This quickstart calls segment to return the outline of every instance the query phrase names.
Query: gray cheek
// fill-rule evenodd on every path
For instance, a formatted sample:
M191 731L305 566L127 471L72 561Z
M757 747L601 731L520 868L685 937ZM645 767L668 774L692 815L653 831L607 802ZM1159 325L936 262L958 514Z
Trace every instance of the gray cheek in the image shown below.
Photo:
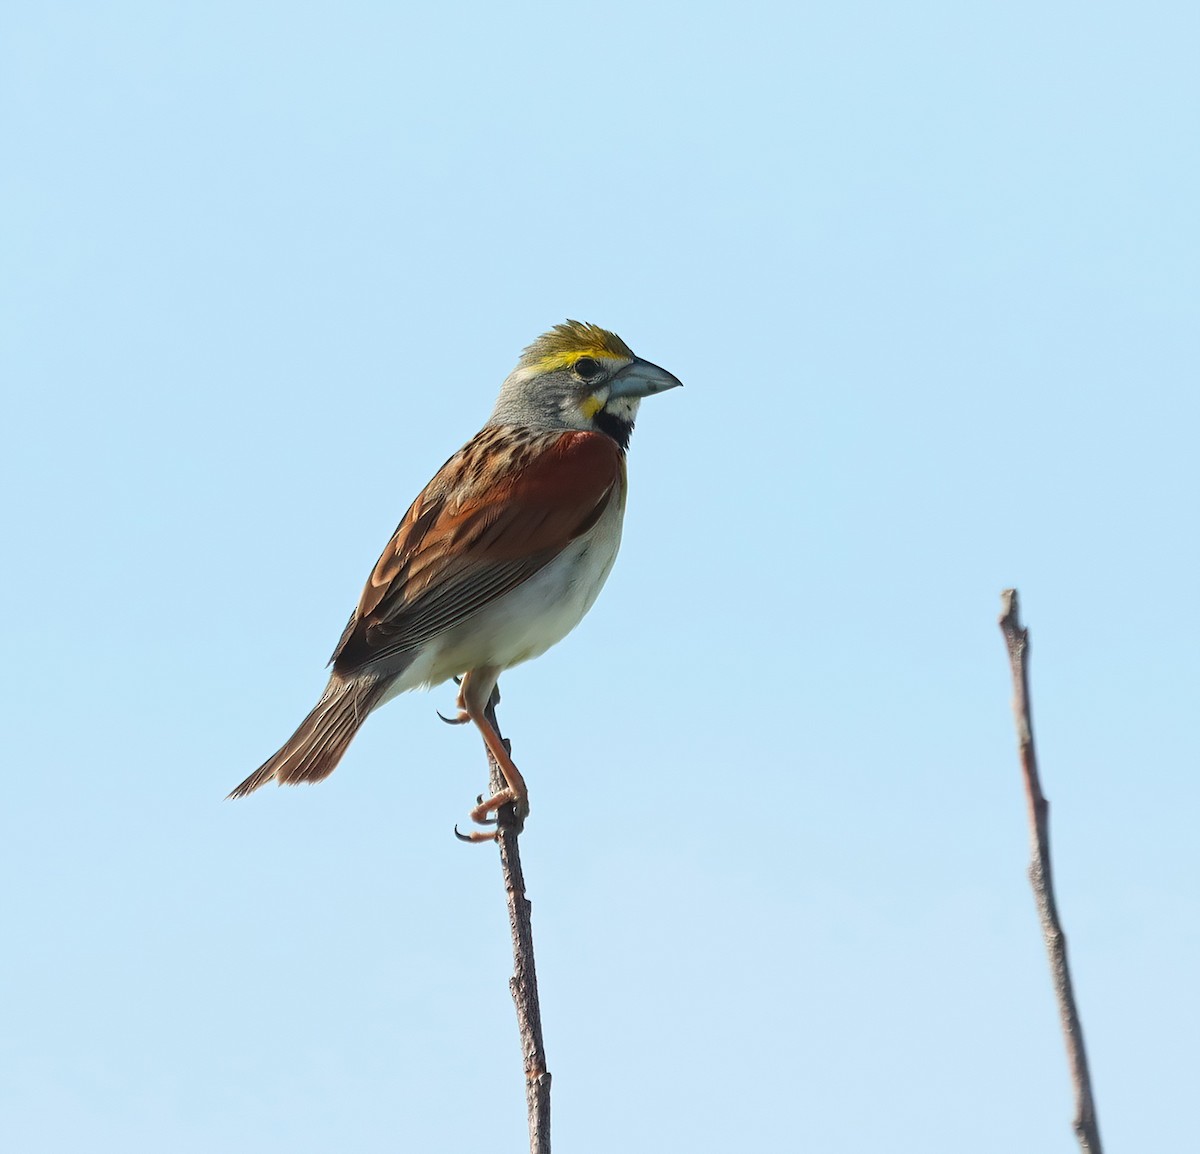
M591 420L585 417L576 404L572 403L565 403L560 410L562 423L565 428L587 431L591 431L594 427Z

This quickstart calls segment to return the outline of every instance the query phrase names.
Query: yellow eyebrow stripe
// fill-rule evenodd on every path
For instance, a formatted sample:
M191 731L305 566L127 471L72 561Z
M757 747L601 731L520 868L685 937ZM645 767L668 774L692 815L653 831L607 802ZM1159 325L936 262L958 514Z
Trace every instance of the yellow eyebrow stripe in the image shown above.
M537 361L534 366L536 372L551 372L574 365L580 358L587 357L598 360L610 360L614 357L612 351L601 346L597 345L591 347L577 348L567 352L559 352L553 353Z

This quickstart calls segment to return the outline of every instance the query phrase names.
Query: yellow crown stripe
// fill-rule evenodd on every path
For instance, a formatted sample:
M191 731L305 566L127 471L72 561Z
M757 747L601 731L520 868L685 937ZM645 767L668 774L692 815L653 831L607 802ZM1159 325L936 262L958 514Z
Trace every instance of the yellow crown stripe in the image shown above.
M542 372L556 371L573 365L582 357L587 356L599 359L617 359L632 358L632 351L617 335L594 325L576 321L568 321L555 327L541 336L524 351L520 366Z

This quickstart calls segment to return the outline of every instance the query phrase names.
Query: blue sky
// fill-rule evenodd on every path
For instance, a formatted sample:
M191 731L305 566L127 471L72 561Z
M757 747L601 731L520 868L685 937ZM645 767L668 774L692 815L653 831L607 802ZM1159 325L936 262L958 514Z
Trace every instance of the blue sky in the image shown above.
M0 371L6 390L4 629L8 784L0 831L6 947L0 953L0 1145L15 1151L521 1150L524 1112L501 887L494 855L450 837L486 778L478 739L437 721L453 690L406 696L372 717L337 774L319 787L221 799L289 734L324 685L323 666L373 561L420 485L482 422L524 343L568 315L605 324L687 386L645 404L633 444L623 555L591 616L556 650L505 677L501 715L534 800L523 848L534 911L557 1144L562 1150L1072 1151L1069 1084L1026 869L1027 839L997 612L1001 588L1018 585L1033 638L1032 686L1059 885L1105 1138L1114 1149L1173 1149L1190 1124L1197 1034L1200 609L1196 593L1199 16L1186 4L505 5L9 4L0 20Z

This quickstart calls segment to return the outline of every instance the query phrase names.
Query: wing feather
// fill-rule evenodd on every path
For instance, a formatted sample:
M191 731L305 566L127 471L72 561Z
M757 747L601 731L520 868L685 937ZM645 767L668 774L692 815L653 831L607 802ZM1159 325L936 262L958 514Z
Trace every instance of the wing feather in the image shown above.
M409 509L375 567L331 661L343 676L414 650L445 630L451 629L533 576L575 539L594 525L606 508L620 474L621 453L614 440L600 433L526 430L510 426L488 426L444 465Z

